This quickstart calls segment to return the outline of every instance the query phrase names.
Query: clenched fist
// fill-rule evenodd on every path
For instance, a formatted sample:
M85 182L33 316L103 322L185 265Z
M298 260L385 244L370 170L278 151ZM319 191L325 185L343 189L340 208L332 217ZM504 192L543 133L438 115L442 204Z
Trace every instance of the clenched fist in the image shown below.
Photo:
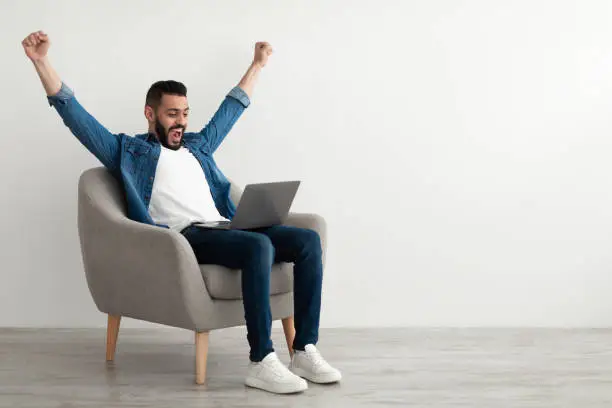
M273 52L272 48L270 44L266 42L257 42L255 46L255 50L254 63L262 67L266 65L268 58Z
M27 36L22 42L27 57L34 61L38 61L46 57L48 50L50 46L50 41L48 37L45 33L41 31L37 31Z

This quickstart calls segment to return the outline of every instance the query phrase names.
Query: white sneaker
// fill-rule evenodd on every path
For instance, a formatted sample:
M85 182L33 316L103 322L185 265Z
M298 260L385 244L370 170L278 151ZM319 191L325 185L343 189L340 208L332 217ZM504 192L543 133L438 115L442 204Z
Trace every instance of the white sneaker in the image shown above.
M251 362L248 369L248 373L245 382L247 386L261 389L272 393L285 394L301 392L307 389L308 386L305 380L290 372L288 368L279 360L275 352L270 352L261 362Z
M331 383L341 381L341 375L340 371L334 368L329 364L325 360L314 345L310 344L305 346L305 351L296 350L291 360L289 368L293 373L310 381L317 383Z

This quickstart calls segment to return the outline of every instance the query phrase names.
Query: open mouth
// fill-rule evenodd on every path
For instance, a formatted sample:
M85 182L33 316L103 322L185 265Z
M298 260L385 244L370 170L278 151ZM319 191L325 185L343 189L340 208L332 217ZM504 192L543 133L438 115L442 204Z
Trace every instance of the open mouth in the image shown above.
M180 142L182 137L183 131L182 129L175 129L171 131L170 131L169 135L170 141L171 143L175 144Z

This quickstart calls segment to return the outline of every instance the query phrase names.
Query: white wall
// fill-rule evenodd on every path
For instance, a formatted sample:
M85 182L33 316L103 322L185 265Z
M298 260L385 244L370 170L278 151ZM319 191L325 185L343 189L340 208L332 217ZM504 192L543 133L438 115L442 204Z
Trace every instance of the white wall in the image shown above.
M253 103L217 155L222 169L241 183L296 178L304 180L294 210L323 213L330 225L329 262L325 281L322 326L612 326L612 5L607 1L339 1L75 1L1 1L0 36L2 95L0 106L2 197L0 212L2 229L0 297L0 326L101 326L106 322L92 303L84 278L76 230L76 186L81 171L99 164L70 134L46 102L37 78L19 43L31 31L45 28L53 41L51 57L62 77L75 89L81 102L113 132L144 132L143 101L148 86L157 79L178 79L188 84L192 130L204 124L249 64L254 41L269 40L276 50L259 83Z

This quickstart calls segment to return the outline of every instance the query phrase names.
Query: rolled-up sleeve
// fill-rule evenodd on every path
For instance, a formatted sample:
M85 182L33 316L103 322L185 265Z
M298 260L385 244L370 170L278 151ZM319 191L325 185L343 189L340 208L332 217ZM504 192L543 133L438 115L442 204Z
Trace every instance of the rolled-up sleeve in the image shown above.
M62 82L61 88L57 94L51 96L47 96L48 101L50 106L55 106L58 104L66 104L68 100L74 97L74 93L72 89Z
M228 96L233 98L239 101L246 109L250 104L250 99L246 92L241 88L239 86L235 86L228 94Z

